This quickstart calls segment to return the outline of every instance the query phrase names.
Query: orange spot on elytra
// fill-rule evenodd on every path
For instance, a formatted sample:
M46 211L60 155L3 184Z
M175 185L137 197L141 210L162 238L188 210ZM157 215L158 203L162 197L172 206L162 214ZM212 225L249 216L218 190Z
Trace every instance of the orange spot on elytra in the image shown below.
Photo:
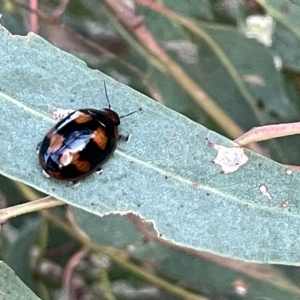
M70 164L74 164L78 159L80 155L79 154L78 152L74 153L70 152L71 151L66 150L61 156L59 160L61 165L64 166L66 166Z
M78 170L84 173L88 172L90 169L90 163L87 161L76 161L74 164Z
M62 135L57 134L53 135L50 139L50 144L48 148L49 151L53 153L54 152L58 150L61 146L63 144L64 138Z
M74 121L79 124L85 123L91 120L92 120L92 116L91 115L82 113L82 114L75 118Z
M89 171L90 169L90 163L87 161L81 161L79 160L80 156L79 152L73 153L69 151L65 151L60 158L60 163L62 166L66 166L71 164L75 166L79 171L85 173Z
M107 135L105 129L101 127L99 127L94 131L93 136L93 140L98 146L100 148L103 150L104 150L107 144Z

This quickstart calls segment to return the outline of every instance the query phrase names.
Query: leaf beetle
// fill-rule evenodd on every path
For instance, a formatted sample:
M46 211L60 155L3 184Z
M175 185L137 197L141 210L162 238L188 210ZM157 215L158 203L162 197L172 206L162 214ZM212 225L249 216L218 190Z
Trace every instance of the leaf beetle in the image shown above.
M120 117L111 107L108 97L105 82L104 86L108 107L101 110L88 108L70 111L64 116L60 116L60 120L46 135L42 141L38 146L38 153L39 161L45 175L61 181L75 182L97 171L101 171L101 166L107 161L114 152L117 145L117 141L121 138L128 140L128 136L126 137L120 135L118 129L120 123L120 119L142 110L141 108L126 115Z

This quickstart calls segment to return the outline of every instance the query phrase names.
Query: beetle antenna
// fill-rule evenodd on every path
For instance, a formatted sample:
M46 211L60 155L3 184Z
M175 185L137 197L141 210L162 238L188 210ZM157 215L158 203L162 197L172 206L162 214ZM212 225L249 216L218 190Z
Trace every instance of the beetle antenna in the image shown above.
M111 109L111 107L108 96L106 85L105 80L104 79L104 86L106 98L108 104L108 108Z
M125 115L123 115L119 117L120 119L131 115L140 111L142 111L142 108L140 108L137 110L132 112Z

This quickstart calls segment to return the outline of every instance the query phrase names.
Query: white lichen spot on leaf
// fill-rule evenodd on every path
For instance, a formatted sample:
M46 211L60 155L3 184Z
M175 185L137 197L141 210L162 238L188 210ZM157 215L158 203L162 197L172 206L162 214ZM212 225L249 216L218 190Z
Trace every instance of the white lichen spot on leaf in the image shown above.
M289 200L286 200L281 203L281 207L285 208L289 207Z
M232 147L230 148L216 144L213 144L212 146L216 151L217 149L217 155L213 161L216 164L221 166L222 172L222 173L227 174L233 173L237 171L240 167L247 163L249 159L244 153L244 149L237 147Z
M246 20L245 25L243 29L245 35L249 38L254 38L259 42L263 44L269 48L272 44L272 37L275 26L275 22L272 17L268 16L254 15L250 15Z
M247 75L243 75L243 80L250 84L258 86L265 86L265 82L263 78L264 77L259 76L255 74L249 74Z
M272 198L268 191L267 192L267 187L265 185L261 185L259 188L259 189L263 196L264 196L270 200L272 199Z
M236 294L243 296L245 296L247 293L249 288L249 284L244 281L240 279L235 280L232 284L233 288L234 287Z

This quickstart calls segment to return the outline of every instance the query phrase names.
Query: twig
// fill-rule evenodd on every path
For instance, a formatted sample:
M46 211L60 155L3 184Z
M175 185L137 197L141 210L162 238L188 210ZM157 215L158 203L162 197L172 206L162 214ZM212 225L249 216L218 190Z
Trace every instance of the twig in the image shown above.
M233 141L239 144L239 145L244 146L250 143L262 141L280 137L288 136L298 134L300 134L300 122L293 122L295 123L276 124L272 125L268 125L259 127L255 127L250 130L238 138Z
M58 200L51 196L47 196L47 197L22 204L6 208L0 210L0 225L5 223L8 219L24 214L37 211L44 209L62 205L66 204L65 203L59 200Z

